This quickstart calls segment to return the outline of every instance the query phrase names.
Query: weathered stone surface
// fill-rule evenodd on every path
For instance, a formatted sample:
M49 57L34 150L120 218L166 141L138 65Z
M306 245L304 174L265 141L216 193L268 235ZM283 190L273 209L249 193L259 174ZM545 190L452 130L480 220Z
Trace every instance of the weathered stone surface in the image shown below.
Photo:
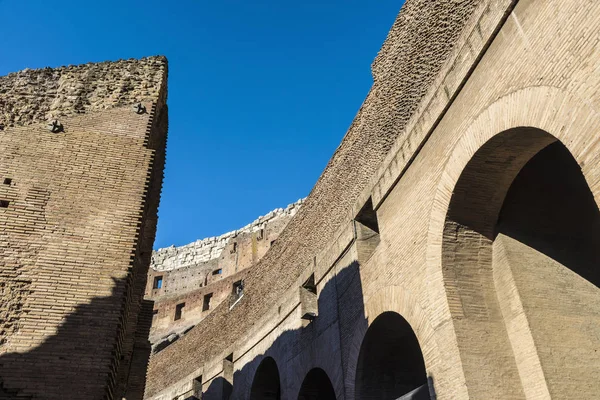
M246 273L244 297L234 307L222 305L184 336L151 359L146 398L154 400L183 399L201 387L203 400L267 398L279 393L282 399L365 399L400 398L417 388L437 399L564 399L595 398L600 390L600 251L597 244L600 230L600 113L600 85L598 41L600 3L592 2L569 3L557 0L478 0L429 2L408 0L373 67L375 82L354 123L302 208L258 265ZM313 320L303 319L301 290L315 279L318 314Z
M158 98L161 89L166 61L164 57L157 56L140 59L121 60L116 62L108 62L32 70L26 69L0 78L0 126L5 127L30 124L75 115L143 102L151 102Z
M169 271L179 268L198 265L220 257L223 250L231 240L239 235L249 233L256 232L261 229L265 229L267 225L276 220L282 218L287 219L293 217L299 210L304 200L302 199L289 205L285 208L279 208L272 211L265 215L260 217L251 223L241 228L216 237L208 237L183 246L172 246L154 251L153 250L151 268L156 271Z
M139 350L146 345L149 326L143 331L139 316L154 237L162 179L167 126L166 91L167 64L164 57L38 70L26 70L0 78L0 197L0 398L52 399L77 398L83 399L142 398L147 359ZM59 117L64 127L60 132L49 132L46 119ZM148 112L144 114L134 113L132 105L143 100Z

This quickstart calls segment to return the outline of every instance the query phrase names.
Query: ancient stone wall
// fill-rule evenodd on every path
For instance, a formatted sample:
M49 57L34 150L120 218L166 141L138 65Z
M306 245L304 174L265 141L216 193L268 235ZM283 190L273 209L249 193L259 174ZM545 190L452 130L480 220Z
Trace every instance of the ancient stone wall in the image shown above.
M0 393L4 398L59 399L75 396L82 399L115 398L140 398L144 389L145 362L132 363L142 324L137 324L155 232L157 208L161 189L167 126L166 91L167 64L163 56L151 58L37 70L26 70L0 78L0 273L3 328L0 332ZM52 130L47 124L53 119L59 119ZM136 381L135 393L130 390L130 382ZM133 108L139 103L146 109Z
M428 30L439 24L459 30L446 59L394 144L357 195L342 221L318 249L310 248L309 234L290 236L302 221L337 219L337 215L321 214L325 207L308 208L317 189L260 263L246 274L247 294L232 310L222 307L151 361L147 398L155 400L201 398L205 400L263 398L300 399L312 398L343 399L421 398L426 399L565 399L596 398L600 388L600 278L597 240L600 229L600 85L598 39L600 6L597 2L571 3L558 0L492 0L468 2L435 2L436 13L427 15L427 5L399 21ZM386 128L397 101L393 89L402 76L391 75L389 81L376 83L372 93L387 92L388 107L372 108L373 129L362 132L370 138ZM475 7L463 25L448 25L449 13L469 5ZM301 256L303 251L312 252L290 279L291 256ZM392 50L405 33L397 25L386 45ZM441 36L432 35L412 44L420 49ZM355 152L352 161L360 170L365 152ZM403 59L391 50L381 60ZM270 274L286 283L281 291ZM396 71L413 68L398 64ZM346 171L351 184L354 171Z
M216 237L207 238L179 247L170 247L154 251L146 289L146 298L154 302L153 324L150 333L150 341L160 349L180 336L208 315L224 300L228 298L232 292L232 284L240 280L246 275L242 272L256 264L274 243L281 232L301 207L304 200L300 200L283 208L279 208L257 219L241 229ZM177 306L185 303L183 315L175 320ZM210 296L209 306L204 304L204 296Z
M236 340L243 337L294 285L303 272L313 264L320 251L335 241L335 232L355 215L353 209L396 140L404 135L407 124L426 96L430 88L448 61L456 56L455 45L480 2L475 0L458 2L449 0L432 2L408 0L392 29L393 34L384 46L374 65L374 85L340 145L299 212L282 233L275 244L246 278L246 293L243 300L233 309L221 306L183 338L151 359L146 396L151 398L175 383L193 376L202 364L228 354Z

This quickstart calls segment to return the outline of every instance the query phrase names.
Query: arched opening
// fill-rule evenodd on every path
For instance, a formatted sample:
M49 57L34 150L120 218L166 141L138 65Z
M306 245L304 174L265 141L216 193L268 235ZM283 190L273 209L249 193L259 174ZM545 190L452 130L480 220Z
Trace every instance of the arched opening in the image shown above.
M418 340L409 323L401 316L394 312L385 312L377 317L369 327L361 345L357 366L355 386L355 399L360 400L389 400L402 398L419 399L428 399L427 378L424 360Z
M455 187L446 219L443 248L443 273L469 393L474 397L485 397L492 387L497 397L568 397L593 398L599 389L600 369L600 268L600 212L578 164L565 146L546 132L533 128L517 128L496 135L478 150L464 169Z
M309 371L302 383L298 397L298 400L335 400L336 398L335 392L330 380L325 371L319 368L315 368Z
M280 385L280 378L278 369L275 360L270 357L266 357L260 364L257 369L251 389L250 400L280 400L281 396Z

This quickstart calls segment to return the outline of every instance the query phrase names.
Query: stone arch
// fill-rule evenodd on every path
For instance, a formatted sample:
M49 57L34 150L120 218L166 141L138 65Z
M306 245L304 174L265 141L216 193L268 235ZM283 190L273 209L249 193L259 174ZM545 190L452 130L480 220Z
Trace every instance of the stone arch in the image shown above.
M261 362L256 371L253 380L250 391L250 400L281 400L281 387L279 370L275 361L272 357L265 357Z
M595 136L600 125L597 113L578 98L556 88L532 87L511 93L495 102L476 118L456 145L442 175L432 210L428 243L428 264L431 274L441 276L445 290L447 311L452 319L469 397L482 398L491 390L501 398L543 398L594 395L600 375L600 363L593 350L600 340L600 314L593 309L599 309L598 268L589 267L599 260L592 237L598 237L599 157ZM572 346L557 343L553 336L576 336L584 324L588 333ZM548 301L554 291L560 292L564 303ZM567 355L571 352L588 354L581 361ZM583 253L586 266L573 261ZM568 236L572 236L585 248L579 249ZM585 229L576 226L574 220L585 224ZM568 190L573 196L557 195ZM562 212L559 204L569 205Z
M307 374L302 383L298 396L298 400L336 400L336 394L330 379L325 371L320 368L312 368Z
M355 398L360 400L391 399L403 398L410 393L414 395L417 390L423 399L428 399L427 376L423 354L417 338L411 326L400 314L388 311L379 315L369 327L363 340L358 358L355 379Z
M435 383L438 375L444 381L448 375L442 371L442 360L436 335L425 311L413 293L403 286L387 286L381 288L365 299L365 316L369 325L359 325L351 340L345 369L346 373L345 384L347 399L359 399L355 392L356 374L359 363L359 358L362 345L368 330L377 318L385 313L391 312L400 315L410 326L416 337L421 348L428 375L436 378Z

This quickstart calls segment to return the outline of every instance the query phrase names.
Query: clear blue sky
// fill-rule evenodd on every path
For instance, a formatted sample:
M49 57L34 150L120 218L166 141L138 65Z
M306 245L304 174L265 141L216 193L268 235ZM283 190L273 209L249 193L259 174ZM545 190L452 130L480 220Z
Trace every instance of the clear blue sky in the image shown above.
M127 1L0 0L0 75L26 68L41 68L161 54L169 58L169 107L170 119L167 161L155 248L183 244L236 229L275 208L284 206L308 194L345 133L372 84L370 66L402 5L402 0L248 0L244 1L164 0Z

